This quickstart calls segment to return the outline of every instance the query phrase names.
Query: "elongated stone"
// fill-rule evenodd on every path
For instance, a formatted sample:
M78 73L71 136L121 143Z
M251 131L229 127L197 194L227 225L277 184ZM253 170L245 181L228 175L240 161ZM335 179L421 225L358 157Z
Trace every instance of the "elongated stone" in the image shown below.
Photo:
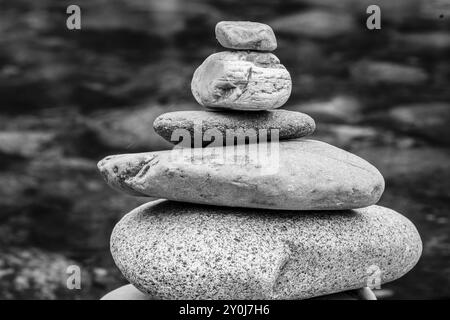
M409 271L419 260L422 249L421 239L414 225L402 215L392 210L378 206L340 212L271 212L274 210L225 208L164 201L155 201L137 208L123 218L114 228L111 239L111 252L116 264L126 278L134 285L154 298L167 299L304 299L369 286L381 285L399 278Z
M240 110L265 110L279 108L287 101L290 95L292 86L290 74L275 55L261 52L225 51L210 55L195 71L191 84L191 89L196 101L205 107Z
M355 155L320 141L299 139L275 143L255 144L221 147L193 148L184 148L164 151L110 156L99 162L98 167L108 184L117 189L135 195L156 197L179 201L226 206L294 210L325 210L348 209L364 207L374 204L378 201L384 189L384 179L375 167Z
M215 32L217 40L223 47L232 49L241 50L273 51L277 48L277 44L274 32L270 26L261 23L244 21L221 21L216 25Z
M228 140L236 136L236 143L255 143L258 141L264 141L279 140L293 139L307 136L313 133L315 129L315 123L313 119L304 113L284 110L271 110L273 111L256 112L229 112L207 111L186 111L172 112L163 114L156 119L153 124L154 130L161 136L168 141L175 144L180 142L185 146L204 146L209 144L213 141L213 145L226 145Z

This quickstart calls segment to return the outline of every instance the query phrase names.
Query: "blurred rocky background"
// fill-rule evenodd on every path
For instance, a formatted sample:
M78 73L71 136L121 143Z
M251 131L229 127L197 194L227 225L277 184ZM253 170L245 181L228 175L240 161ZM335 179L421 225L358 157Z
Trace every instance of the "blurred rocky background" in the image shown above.
M315 118L318 126L315 137L356 153L376 165L386 178L386 191L380 203L404 214L415 223L424 241L423 257L414 270L398 281L385 285L377 293L381 299L415 299L450 298L450 85L450 0L444 0L210 0L78 0L74 1L54 0L0 0L0 299L96 299L125 281L112 263L109 251L109 236L116 221L125 213L148 199L129 197L109 189L96 170L96 162L106 154L158 150L170 147L152 129L153 119L162 113L175 110L199 109L190 93L190 81L194 70L209 54L221 50L214 37L214 25L221 20L252 20L270 24L275 30L280 45L276 53L293 77L293 93L285 108L306 112ZM74 3L81 7L81 31L71 31L66 28L66 7ZM69 290L66 286L66 267L74 264L80 266L82 274L81 290ZM372 3L381 7L381 30L368 30L366 9Z

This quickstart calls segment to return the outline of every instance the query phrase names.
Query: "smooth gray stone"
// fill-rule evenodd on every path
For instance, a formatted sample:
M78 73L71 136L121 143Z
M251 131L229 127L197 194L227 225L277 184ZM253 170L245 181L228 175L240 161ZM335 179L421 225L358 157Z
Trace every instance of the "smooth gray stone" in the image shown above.
M393 126L390 127L398 131L409 133L413 136L421 136L440 144L445 144L450 145L450 103L438 102L430 102L426 103L419 103L400 105L391 108L389 111L379 112L373 116L373 119Z
M330 41L332 38L345 36L354 32L358 27L355 21L355 16L348 12L341 10L329 11L327 10L314 9L310 10L304 10L290 14L281 16L270 22L270 24L275 31L280 34L286 34L303 38L310 38Z
M404 275L418 262L422 251L421 239L415 227L407 218L392 210L378 206L348 211L330 212L276 212L258 209L241 209L196 205L166 201L154 201L137 208L125 216L114 228L111 238L111 250L115 263L129 282L156 299L303 299L390 282Z
M236 143L243 142L247 137L248 142L255 142L259 138L264 141L271 141L271 133L275 139L283 140L292 139L308 136L313 133L315 129L315 123L313 119L304 113L284 110L272 110L274 111L250 112L183 111L165 113L161 115L154 121L153 126L154 130L162 137L168 141L175 144L180 142L184 145L191 146L204 146L210 144L214 139L214 145L221 145L225 146L227 142L227 138L237 137ZM197 138L196 132L202 134ZM216 140L210 136L221 138Z
M291 78L289 73L276 56L270 53L235 51L223 51L211 55L195 70L191 84L191 90L198 103L206 107L212 108L253 111L275 109L281 107L289 98L292 86Z
M425 84L430 77L426 71L422 68L415 66L387 61L382 61L363 60L354 63L351 68L350 73L354 81L362 84L373 85L388 84L397 85L414 85Z
M384 190L384 179L377 169L364 160L350 153L320 141L299 139L273 143L201 148L180 148L164 151L109 156L98 163L98 168L110 186L133 195L154 197L180 201L223 206L294 210L338 210L365 207L376 203Z
M221 21L216 25L215 30L216 37L218 41L223 47L232 49L243 50L272 51L277 48L277 43L275 35L271 27L265 24L255 22L241 21Z

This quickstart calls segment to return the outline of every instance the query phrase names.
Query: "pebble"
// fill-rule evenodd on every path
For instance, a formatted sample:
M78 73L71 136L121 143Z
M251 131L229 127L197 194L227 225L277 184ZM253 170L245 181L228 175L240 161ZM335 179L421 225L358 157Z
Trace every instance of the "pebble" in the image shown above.
M436 54L436 51L442 51L450 49L450 32L438 31L433 31L431 32L405 33L400 33L394 34L393 38L396 44L402 49L409 52L413 50L418 50L426 52L430 54Z
M265 24L255 22L241 21L221 21L216 25L215 32L217 40L223 47L232 49L241 50L272 51L277 48L277 42L273 31L271 27Z
M351 68L350 72L355 82L369 84L369 85L388 84L417 85L425 83L430 78L424 70L419 67L384 61L370 61L366 60L355 63Z
M249 142L266 141L271 141L271 137L281 140L292 139L307 136L313 133L315 129L315 121L305 113L283 110L271 110L273 111L251 112L185 111L171 112L160 115L153 123L154 130L162 137L168 141L175 144L180 143L186 146L195 146L196 132L202 135L198 139L198 146L204 146L209 144L214 140L213 145L226 145L228 139L238 136L237 142L244 143L246 138ZM217 141L211 137L218 137Z
M421 136L439 144L450 145L450 129L449 125L450 121L450 103L444 102L429 102L427 103L418 103L395 106L387 112L384 112L384 116L380 113L379 118L392 125L392 127L396 130L404 132L414 136Z
M321 39L328 39L334 37L350 34L357 29L354 17L350 14L340 11L330 12L325 10L313 9L280 17L271 22L270 24L276 32L302 37L307 37Z
M186 202L236 207L247 207L292 210L340 210L364 207L377 203L384 190L384 179L378 170L369 163L355 155L320 141L303 139L272 143L204 148L177 148L165 151L109 156L99 162L98 167L108 184L117 189L133 195L154 197Z
M338 95L329 100L313 101L304 103L294 106L294 110L300 111L309 114L320 123L356 123L362 119L363 107L360 101L356 97L344 95Z

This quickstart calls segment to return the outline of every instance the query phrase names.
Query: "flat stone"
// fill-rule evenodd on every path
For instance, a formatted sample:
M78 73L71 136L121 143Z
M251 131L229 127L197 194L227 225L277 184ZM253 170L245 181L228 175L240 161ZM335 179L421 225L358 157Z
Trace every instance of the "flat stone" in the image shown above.
M248 207L291 210L321 210L350 209L364 207L377 203L384 190L384 179L376 168L364 160L350 153L320 141L299 139L272 143L255 144L220 147L196 148L177 148L165 151L109 156L99 162L98 167L108 184L117 189L133 195L154 197L187 202L238 207Z
M276 56L270 53L235 51L225 51L210 55L195 71L191 84L191 90L198 103L205 107L241 110L265 110L279 108L287 101L290 95L292 86L291 78L289 73Z
M286 16L282 16L270 22L270 24L277 33L287 34L302 37L307 37L321 39L329 39L334 37L343 36L353 32L357 30L357 26L352 15L345 11L329 11L317 9L314 9L291 14Z
M429 77L425 71L419 67L384 61L372 61L364 60L355 63L351 68L350 72L355 81L362 83L371 85L386 84L416 85L425 83Z
M428 103L419 103L395 106L383 115L381 111L378 117L389 124L396 130L426 138L431 140L436 143L450 145L450 129L449 125L450 121L450 103L440 102L430 102Z
M448 50L450 47L450 32L440 31L434 31L430 32L408 33L397 33L393 35L393 38L396 44L397 44L406 51L416 50L421 51L433 52L438 51Z
M420 0L398 0L394 1L390 0L342 0L338 1L332 0L301 0L302 4L316 9L338 14L342 12L357 16L362 12L366 12L368 7L371 5L378 5L383 12L383 21L388 21L394 24L397 24L403 22L409 18L417 16L418 9L424 5L424 1ZM435 3L432 0L431 3Z
M0 154L14 155L18 155L24 157L35 157L42 154L43 150L52 143L55 139L55 134L51 132L41 131L24 131L15 130L13 131L0 131Z
M277 48L277 43L274 32L270 26L261 23L244 21L221 21L216 25L215 30L216 37L218 41L223 47L232 49L243 50L272 51Z
M315 123L313 119L304 113L284 110L272 110L274 111L251 112L244 112L192 111L183 111L166 113L159 116L153 123L154 130L162 137L168 141L176 144L179 142L185 146L195 146L195 140L198 135L197 146L207 145L214 141L213 145L226 145L227 141L237 136L237 143L249 142L266 141L271 141L272 136L276 139L282 140L299 138L312 134L315 129ZM217 141L210 136L218 137Z
M359 100L355 97L343 95L337 95L331 99L323 101L315 101L303 103L293 106L293 110L304 112L311 115L319 123L356 123L362 119L363 107Z
M166 201L154 201L137 208L125 216L114 228L111 238L111 252L117 266L130 283L156 299L301 299L330 294L377 284L377 279L381 285L399 278L412 269L419 259L422 251L422 242L414 225L402 215L390 209L378 206L339 212L274 212L270 210L215 207Z

